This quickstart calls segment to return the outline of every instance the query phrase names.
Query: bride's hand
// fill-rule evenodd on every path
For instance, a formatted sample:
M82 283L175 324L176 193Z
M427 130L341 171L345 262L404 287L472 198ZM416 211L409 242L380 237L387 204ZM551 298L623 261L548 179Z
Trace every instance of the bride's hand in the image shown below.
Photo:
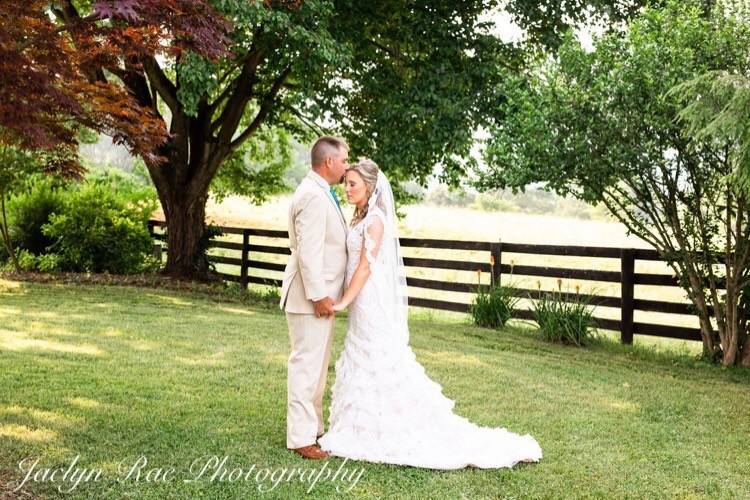
M345 307L341 302L334 304L333 307L334 312L340 312L346 309L346 305Z

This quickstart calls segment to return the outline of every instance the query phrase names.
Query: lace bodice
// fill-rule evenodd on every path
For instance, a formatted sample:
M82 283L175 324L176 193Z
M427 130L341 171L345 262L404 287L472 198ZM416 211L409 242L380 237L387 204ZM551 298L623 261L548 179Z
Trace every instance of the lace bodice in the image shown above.
M381 283L382 275L379 271L384 264L383 259L383 254L378 252L373 256L373 250L378 246L379 242L373 240L368 229L377 217L385 225L385 215L378 207L374 207L371 211L348 232L347 239L347 249L348 255L346 269L346 286L348 287L360 261L362 249L366 250L366 257L370 265L371 274L363 288L354 300L352 305L359 304L372 300L372 296Z

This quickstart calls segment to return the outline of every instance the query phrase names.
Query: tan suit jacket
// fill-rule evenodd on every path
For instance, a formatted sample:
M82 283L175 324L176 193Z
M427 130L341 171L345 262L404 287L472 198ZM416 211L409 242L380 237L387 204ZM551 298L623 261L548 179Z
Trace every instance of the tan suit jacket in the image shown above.
M348 230L344 216L329 192L330 187L326 181L311 169L297 188L289 205L288 220L289 243L291 254L285 269L281 292L280 308L291 313L314 314L313 302L329 296L335 301L339 300L343 292L347 257L346 240Z

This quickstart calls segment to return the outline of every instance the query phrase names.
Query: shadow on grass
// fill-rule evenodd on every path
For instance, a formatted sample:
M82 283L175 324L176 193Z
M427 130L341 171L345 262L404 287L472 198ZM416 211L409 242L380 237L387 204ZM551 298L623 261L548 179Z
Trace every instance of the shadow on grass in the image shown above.
M231 464L273 467L314 467L285 448L285 388L288 340L284 315L276 308L272 311L228 301L207 301L191 293L108 287L33 285L33 297L20 291L2 305L30 314L47 313L37 325L10 314L6 329L30 332L41 340L67 340L94 345L108 355L90 356L58 351L0 351L0 410L0 468L14 467L12 461L35 453L60 466L79 452L87 465L113 469L119 460L146 455L154 466L188 467L192 459L206 454L229 455ZM457 398L457 412L474 421L530 433L540 440L546 457L538 466L506 470L466 470L443 472L380 464L363 464L367 481L357 493L373 496L548 496L580 484L592 496L623 496L629 491L657 496L665 484L676 496L702 484L738 484L739 472L716 479L723 458L737 455L739 430L719 443L708 428L721 418L729 422L740 422L740 387L722 397L720 383L736 376L733 371L647 348L626 346L604 339L582 349L546 343L530 328L517 324L500 331L474 327L459 316L450 319L414 314L410 321L413 347L435 381L445 386L447 396ZM85 491L90 496L170 498L234 498L259 494L246 486L225 484L164 487L118 485L110 482ZM347 323L342 316L337 321L333 361L341 350ZM296 486L279 493L278 498L302 496L306 488ZM335 493L329 485L315 491L321 496ZM345 461L333 458L328 465L334 469ZM324 408L329 408L331 394L327 390ZM661 460L658 469L653 467L654 456ZM335 372L331 363L329 389Z

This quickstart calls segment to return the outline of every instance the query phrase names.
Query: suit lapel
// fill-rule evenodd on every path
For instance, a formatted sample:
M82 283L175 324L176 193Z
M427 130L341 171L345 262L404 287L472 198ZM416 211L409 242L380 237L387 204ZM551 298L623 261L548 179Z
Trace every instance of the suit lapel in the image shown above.
M311 170L308 172L307 177L316 184L322 189L326 191L326 196L331 204L338 215L344 229L345 233L348 233L348 229L343 214L343 212L338 205L337 205L330 192L330 187L324 179L320 176Z

